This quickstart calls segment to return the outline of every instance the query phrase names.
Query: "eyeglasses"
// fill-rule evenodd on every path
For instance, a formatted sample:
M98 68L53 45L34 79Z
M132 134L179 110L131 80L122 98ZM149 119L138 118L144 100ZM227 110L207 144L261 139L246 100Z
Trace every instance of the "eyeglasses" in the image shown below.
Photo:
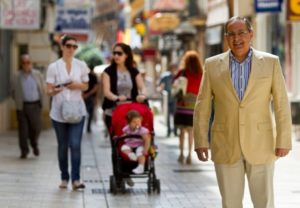
M74 44L65 44L66 48L71 49L72 47L75 51L78 47L78 45Z
M229 32L225 33L226 36L230 38L234 38L235 36L240 37L244 37L250 32L247 30L241 30L243 31L239 31L235 33L236 32Z
M119 51L113 51L113 55L116 56L114 55L122 56L123 54L123 52Z

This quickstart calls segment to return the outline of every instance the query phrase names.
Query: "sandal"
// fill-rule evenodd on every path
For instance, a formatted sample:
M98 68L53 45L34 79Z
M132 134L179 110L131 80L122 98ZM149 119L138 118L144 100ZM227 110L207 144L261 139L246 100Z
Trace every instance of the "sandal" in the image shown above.
M192 162L191 155L189 155L186 159L186 164L190 164L188 165L192 164Z
M180 154L180 155L177 160L179 163L183 164L184 160L184 158L183 154Z
M60 185L59 186L60 189L66 189L68 185L68 181L64 180L62 180Z
M72 185L73 190L84 189L85 187L85 185L84 184L79 182L80 181L74 181Z

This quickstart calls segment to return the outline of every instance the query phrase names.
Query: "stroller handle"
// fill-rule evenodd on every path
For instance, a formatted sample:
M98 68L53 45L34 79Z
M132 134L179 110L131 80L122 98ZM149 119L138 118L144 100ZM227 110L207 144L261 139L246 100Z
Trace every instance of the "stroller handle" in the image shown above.
M126 98L126 100L125 101L121 101L118 99L114 101L115 105L118 105L126 103L136 103L134 102L144 104L148 106L149 106L149 99L147 98L142 102L137 102L137 101L130 98Z

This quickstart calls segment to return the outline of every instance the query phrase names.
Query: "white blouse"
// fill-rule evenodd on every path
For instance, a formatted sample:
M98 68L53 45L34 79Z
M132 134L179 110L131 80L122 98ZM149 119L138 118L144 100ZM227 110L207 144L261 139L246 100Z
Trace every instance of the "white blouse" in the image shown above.
M69 74L66 68L66 65L62 58L50 64L47 71L46 80L47 83L56 85L70 82L71 81L86 83L89 81L88 72L89 74L89 69L85 63L85 62L81 61L77 59L73 58L72 62L72 66L71 70ZM63 100L81 100L83 111L83 116L87 115L85 104L82 97L82 91L79 89L73 90L63 87L63 91L59 93L52 97L51 107L50 114L50 118L56 121L61 122L65 122L61 115L61 111L62 105Z

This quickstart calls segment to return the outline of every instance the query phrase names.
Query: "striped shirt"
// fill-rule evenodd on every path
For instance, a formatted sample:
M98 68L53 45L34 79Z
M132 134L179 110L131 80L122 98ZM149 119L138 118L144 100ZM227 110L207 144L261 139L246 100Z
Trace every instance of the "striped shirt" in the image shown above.
M252 56L253 52L252 49L250 49L247 56L245 60L241 63L237 60L236 59L232 53L230 53L230 72L233 85L240 100L242 100L247 87L248 82L251 70Z

